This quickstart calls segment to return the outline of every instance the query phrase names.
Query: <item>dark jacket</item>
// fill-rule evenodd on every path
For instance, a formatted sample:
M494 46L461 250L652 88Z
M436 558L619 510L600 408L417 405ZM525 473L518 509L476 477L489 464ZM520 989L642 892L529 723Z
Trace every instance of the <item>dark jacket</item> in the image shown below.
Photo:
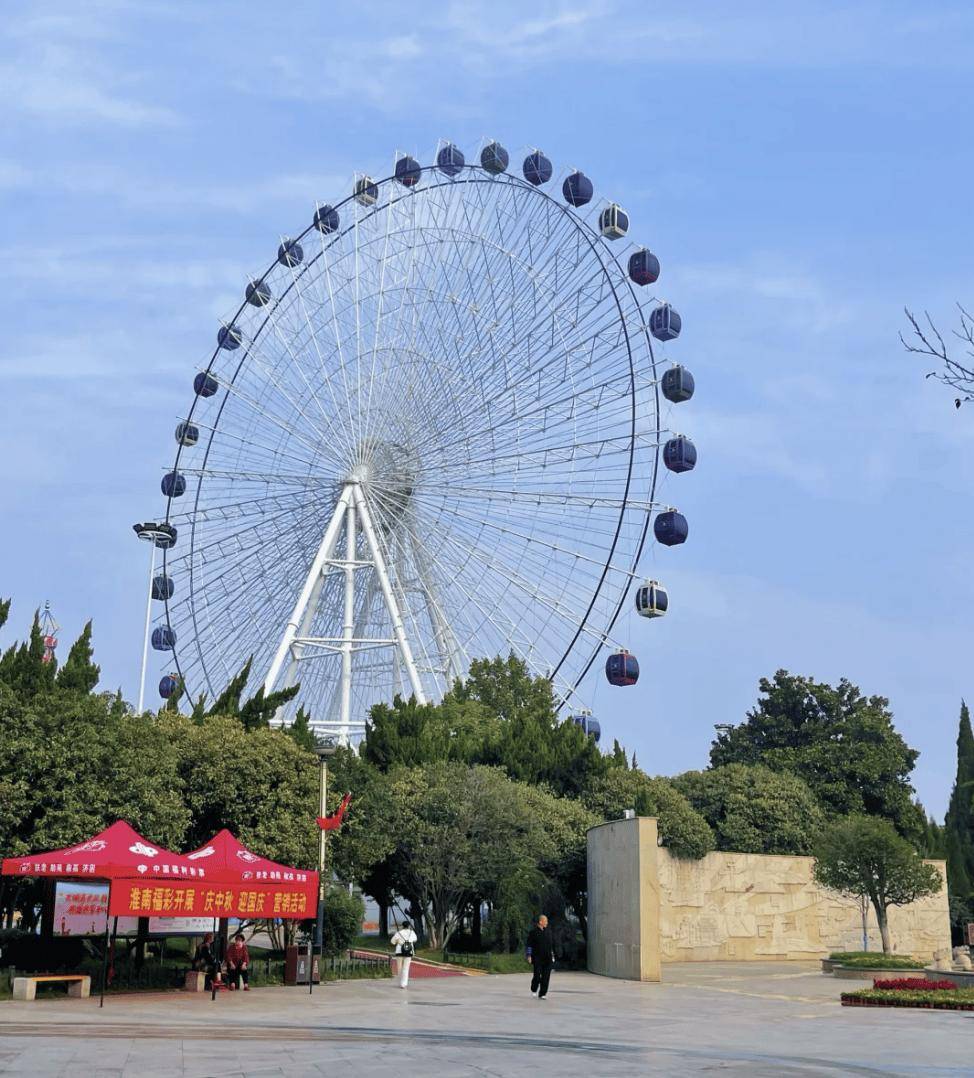
M214 948L212 944L200 943L197 948L194 957L193 964L193 968L198 971L210 971L215 967L216 961Z
M543 965L552 965L555 957L552 934L550 928L545 929L535 926L528 935L526 947L526 954L531 957L534 964Z

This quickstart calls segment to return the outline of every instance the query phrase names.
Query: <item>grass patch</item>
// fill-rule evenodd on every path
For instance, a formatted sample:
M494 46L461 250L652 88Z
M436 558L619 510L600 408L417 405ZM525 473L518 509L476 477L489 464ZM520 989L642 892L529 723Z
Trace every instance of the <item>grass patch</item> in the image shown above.
M840 994L841 1004L848 1006L867 1006L912 1007L927 1009L952 1010L974 1010L974 989L962 989L954 988L949 990L938 988L907 990L890 990L873 988Z
M836 957L832 959L845 968L858 969L901 970L918 970L923 968L923 963L910 956L885 955L876 952L855 954L848 957Z
M437 959L446 963L476 969L495 974L520 973L530 972L531 967L524 956L519 953L495 953L491 952L477 953L463 953L445 952Z

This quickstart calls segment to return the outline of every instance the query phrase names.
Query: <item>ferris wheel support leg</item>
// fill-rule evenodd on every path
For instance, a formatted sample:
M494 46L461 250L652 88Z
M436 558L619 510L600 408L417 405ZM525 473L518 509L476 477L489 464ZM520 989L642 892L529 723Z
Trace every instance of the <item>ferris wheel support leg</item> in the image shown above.
M280 687L284 689L294 685L298 678L299 661L304 653L305 647L300 641L309 634L319 602L326 575L323 568L316 580L295 640L291 647L291 658Z
M328 525L277 649L264 683L265 695L272 692L285 660L290 652L303 617L325 564L331 557L352 496L347 485L339 498L332 517Z
M154 576L156 547L154 540L151 545L150 564L146 609L142 658L138 704L138 713L142 713L143 709L149 633L151 617L152 585Z
M420 548L419 544L414 538L412 542L414 562L417 568L424 593L429 617L433 627L438 649L444 664L444 675L454 680L462 679L463 670L458 657L459 648L450 627L443 616L424 552Z
M346 549L344 569L344 610L341 675L340 729L340 738L343 744L347 744L351 721L352 650L355 633L355 619L354 598L356 546L356 508L354 502L348 505L346 515Z
M392 623L393 633L407 673L413 693L419 703L426 704L426 698L405 630L398 603L394 594L387 571L384 557L378 543L368 506L360 487L357 483L352 485L352 495L371 554L375 570Z

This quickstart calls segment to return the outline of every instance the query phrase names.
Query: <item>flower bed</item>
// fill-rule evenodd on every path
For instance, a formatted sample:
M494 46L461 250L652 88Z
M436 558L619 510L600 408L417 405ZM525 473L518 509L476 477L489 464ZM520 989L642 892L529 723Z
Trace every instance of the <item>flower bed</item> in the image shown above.
M923 989L867 989L841 994L840 1000L843 1006L906 1007L928 1009L974 1011L974 990L950 988L932 987L928 985Z
M922 991L933 991L954 990L957 986L951 980L930 981L923 977L910 977L906 978L880 979L876 977L873 981L873 988L882 990L895 991L913 990Z

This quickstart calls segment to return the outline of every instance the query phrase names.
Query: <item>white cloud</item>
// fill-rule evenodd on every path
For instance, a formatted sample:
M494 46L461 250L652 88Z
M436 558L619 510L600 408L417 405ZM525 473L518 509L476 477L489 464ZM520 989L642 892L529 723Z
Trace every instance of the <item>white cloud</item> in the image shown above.
M0 62L0 84L5 85L4 108L7 116L18 113L57 125L106 125L133 129L177 125L182 121L177 111L138 92L146 83L145 75L126 66L130 42L124 30L125 16L135 10L116 3L91 3L79 9L36 11L29 9L21 16L5 19L4 53Z

